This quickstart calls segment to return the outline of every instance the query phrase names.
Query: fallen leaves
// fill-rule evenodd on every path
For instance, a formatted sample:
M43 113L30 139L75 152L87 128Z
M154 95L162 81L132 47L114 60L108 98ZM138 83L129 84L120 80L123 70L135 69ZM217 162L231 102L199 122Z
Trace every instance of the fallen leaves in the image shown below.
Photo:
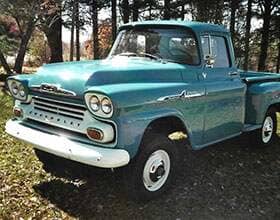
M53 178L42 170L41 164L36 157L31 146L16 140L4 132L5 123L12 115L12 105L13 105L11 97L0 94L0 113L1 111L0 120L0 219L29 219L41 217L54 218L70 218L72 217L67 215L39 195L34 191L33 186L44 180L47 181Z

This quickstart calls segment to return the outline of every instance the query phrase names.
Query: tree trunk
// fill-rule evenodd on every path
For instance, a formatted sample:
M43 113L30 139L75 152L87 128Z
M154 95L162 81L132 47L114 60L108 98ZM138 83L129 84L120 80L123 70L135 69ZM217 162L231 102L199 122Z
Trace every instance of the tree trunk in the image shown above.
M15 73L19 74L22 73L22 69L27 48L28 44L34 29L34 18L31 18L29 22L28 23L26 31L21 38L21 41L19 49L15 62L14 69Z
M205 2L202 0L198 0L195 2L196 10L197 8L197 13L196 20L203 22L207 22L209 19L209 13L208 8L209 10L208 4L211 4L207 1Z
M71 20L72 18L71 25L71 32L70 47L70 61L73 61L74 57L74 39L75 23L75 19L76 15L75 17L76 9L76 5L75 1L77 0L73 0L72 13Z
M48 40L48 43L51 53L50 63L63 62L63 58L62 39L62 21L61 16L50 28L46 35Z
M166 20L170 19L170 0L164 0L164 19Z
M139 15L139 0L134 0L133 2L133 6L132 17L133 21L138 21Z
M279 73L280 65L280 40L279 38L278 45L278 55L277 59L276 72Z
M6 60L4 55L0 49L0 62L4 69L8 75L12 75L13 73L10 68Z
M181 8L181 20L184 21L185 17L185 3L182 3Z
M63 62L63 56L62 37L62 23L61 12L60 10L56 10L52 16L54 20L53 21L51 25L46 31L45 33L47 38L51 54L50 61L49 60L50 63Z
M111 0L111 4L112 4L111 8L112 12L111 10L112 16L112 40L113 42L116 38L117 30L117 14L116 12L117 8L116 10L117 5L117 1L115 0Z
M129 7L129 1L127 0L123 0L122 4L123 16L123 21L124 23L128 23L129 21L130 10Z
M80 22L79 15L80 17L79 12L79 1L77 1L75 3L76 5L75 10L76 8L75 17L76 35L76 60L79 61L80 61Z
M99 50L98 33L98 10L97 6L96 1L95 1L92 6L92 13L93 29L93 57L94 59L98 59L99 57Z
M266 66L267 52L269 44L269 35L271 16L271 11L272 1L270 0L265 0L264 5L263 24L262 32L261 43L260 53L258 65L258 71L265 71Z
M152 18L152 12L153 8L152 7L152 3L150 1L149 6L149 10L148 8L149 12L149 20L153 19Z
M248 69L249 58L249 54L250 46L249 48L250 36L251 23L252 13L252 0L248 0L247 13L246 17L246 21L245 42L245 52L244 61L244 65L243 67L246 72Z
M238 1L240 0L231 0L230 9L231 7L230 23L230 30L232 37L234 43L235 37L235 27L236 15L236 11L238 7Z
M214 9L214 23L218 24L222 24L224 18L223 15L224 5L224 1L220 0L217 0L216 3L216 7Z

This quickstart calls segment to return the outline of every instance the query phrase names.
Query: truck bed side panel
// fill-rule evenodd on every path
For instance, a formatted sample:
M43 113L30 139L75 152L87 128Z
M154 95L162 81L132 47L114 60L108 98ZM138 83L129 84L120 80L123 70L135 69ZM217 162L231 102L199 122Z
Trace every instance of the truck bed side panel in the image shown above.
M246 110L245 123L248 124L261 124L263 121L266 113L269 107L277 103L280 103L280 82L274 81L268 82L270 81L264 81L266 82L248 83L248 86L246 98L247 98L246 103Z

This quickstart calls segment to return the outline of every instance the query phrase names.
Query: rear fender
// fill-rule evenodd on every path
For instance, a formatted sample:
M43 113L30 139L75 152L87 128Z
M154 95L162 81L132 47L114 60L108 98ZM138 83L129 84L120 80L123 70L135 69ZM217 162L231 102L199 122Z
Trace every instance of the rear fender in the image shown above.
M248 89L246 105L246 118L245 122L248 124L262 124L263 121L267 111L270 107L280 103L280 82L263 82L265 83L261 83L249 85Z

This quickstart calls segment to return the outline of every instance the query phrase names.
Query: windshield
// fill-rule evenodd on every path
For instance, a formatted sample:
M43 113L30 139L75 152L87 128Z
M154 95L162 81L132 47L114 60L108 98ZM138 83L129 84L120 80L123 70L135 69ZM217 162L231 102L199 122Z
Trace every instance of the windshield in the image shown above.
M124 30L120 32L112 50L110 56L146 57L144 58L163 60L173 62L195 65L199 64L199 59L197 43L194 36L191 32L186 29L176 28L166 28L162 29L156 28L148 28L136 29L132 29Z

